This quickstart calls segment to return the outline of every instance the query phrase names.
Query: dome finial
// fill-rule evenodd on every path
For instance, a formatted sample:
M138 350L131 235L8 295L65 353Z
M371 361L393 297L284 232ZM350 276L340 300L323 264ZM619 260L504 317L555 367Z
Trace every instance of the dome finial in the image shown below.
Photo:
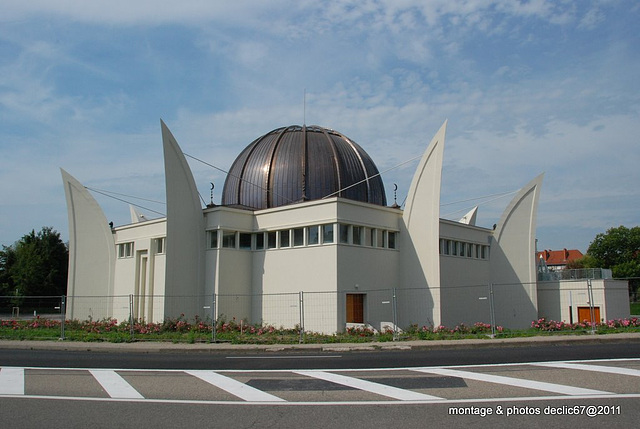
M303 126L306 126L306 88L304 88L303 103Z

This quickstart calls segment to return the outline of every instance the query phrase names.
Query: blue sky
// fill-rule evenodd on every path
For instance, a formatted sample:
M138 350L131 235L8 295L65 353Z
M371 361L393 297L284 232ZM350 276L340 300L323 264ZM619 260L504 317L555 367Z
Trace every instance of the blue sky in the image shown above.
M459 219L476 203L480 203L478 225L491 227L512 197L488 197L517 190L540 173L545 173L537 221L538 249L576 248L584 252L595 235L617 225L640 225L640 145L640 37L636 28L640 18L640 3L632 1L434 1L420 0L326 1L150 1L0 0L0 244L9 245L31 230L50 225L68 237L67 215L59 168L63 168L88 187L146 199L123 198L164 214L164 185L160 119L165 121L186 153L226 170L243 148L255 138L281 126L305 123L334 128L359 143L372 157L382 172L390 203L397 183L399 203L404 199L417 161L391 168L421 154L442 123L449 119L442 182L441 217ZM190 165L203 198L209 202L210 181L215 183L214 202L219 203L224 174L190 159ZM129 205L95 192L107 218L117 224L129 223Z

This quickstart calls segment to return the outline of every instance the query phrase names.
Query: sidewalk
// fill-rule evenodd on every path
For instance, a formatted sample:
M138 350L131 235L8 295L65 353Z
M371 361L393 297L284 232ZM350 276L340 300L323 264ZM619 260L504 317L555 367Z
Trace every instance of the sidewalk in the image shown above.
M559 345L598 343L640 342L640 333L620 333L601 335L567 335L524 337L497 339L476 339L386 342L357 343L309 344L272 344L268 345L217 343L197 343L193 344L165 342L149 342L141 341L130 343L87 342L57 341L32 341L0 340L0 349L80 351L104 352L161 353L183 352L188 353L206 353L245 352L249 353L264 352L298 352L303 351L328 352L410 350L425 350L441 348L466 348L470 346L481 347L518 347L544 343L551 343Z

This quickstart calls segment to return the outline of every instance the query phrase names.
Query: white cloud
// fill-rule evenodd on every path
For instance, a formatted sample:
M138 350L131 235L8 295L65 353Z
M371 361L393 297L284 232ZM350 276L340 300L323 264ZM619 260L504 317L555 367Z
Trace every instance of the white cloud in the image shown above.
M87 185L163 200L162 150L158 118L164 119L186 152L226 169L244 147L256 137L280 126L304 122L303 90L307 91L306 122L335 128L361 144L383 171L420 154L445 119L450 119L443 180L443 199L450 201L515 190L546 169L539 221L541 235L563 247L600 224L640 222L634 210L638 196L629 190L639 181L636 171L639 98L637 79L640 69L634 14L639 11L612 3L588 4L548 1L432 1L414 0L230 2L87 2L63 1L5 2L0 30L0 190L3 196L1 242L10 242L55 215L58 229L66 230L66 215L57 166L62 166ZM218 199L225 175L190 159L200 191L208 202L209 182L215 180ZM394 182L399 184L399 199L407 191L415 163L384 173L390 200ZM129 220L126 205L98 196L108 217L119 223ZM503 198L481 208L481 222L493 224L507 202ZM49 201L48 214L7 217L6 212L31 212L32 201ZM25 231L25 219L35 223Z

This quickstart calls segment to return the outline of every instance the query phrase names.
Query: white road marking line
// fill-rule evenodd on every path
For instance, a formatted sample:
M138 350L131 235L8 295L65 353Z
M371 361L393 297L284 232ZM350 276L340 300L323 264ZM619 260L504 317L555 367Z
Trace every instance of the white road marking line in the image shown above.
M420 368L413 371L463 378L492 383L501 384L545 391L575 396L580 395L609 394L613 394L610 392L601 391L551 383L502 376L492 375L460 370L453 370L441 368Z
M0 369L0 394L5 395L24 395L25 393L24 368L5 367Z
M255 402L282 402L286 400L247 385L229 377L224 376L212 371L200 370L193 370L184 372L198 378L208 383L226 391L246 401Z
M343 358L339 355L323 356L317 356L303 355L299 356L294 354L294 355L261 356L228 356L224 358L229 359L292 359L296 360L300 359L325 358Z
M573 369L607 373L640 377L640 370L628 368L615 367L596 365L590 365L573 363L563 362L547 362L534 364L531 365L567 369Z
M323 380L342 385L404 401L419 400L439 400L443 398L398 388L365 380L360 379L322 371L292 371L295 373L301 375Z
M402 367L364 368L315 368L314 370L337 372L352 372L357 371L384 372L403 371L414 370L424 368L445 368L449 369L468 368L494 368L517 366L534 365L541 363L553 363L558 361L549 361L547 362L528 362L506 363L473 364L455 365L446 365L427 367ZM610 359L604 359L584 360L586 359L559 361L568 363L572 362L581 363L595 363L599 364L609 362L640 362L640 358L612 358ZM179 372L184 373L183 369L135 368L101 368L119 372ZM28 367L21 367L25 369L50 370L83 371L89 371L96 368L76 367L42 367L38 366ZM224 373L256 373L254 369L230 369L224 369ZM278 373L290 371L286 369L263 369L258 372L278 372Z
M111 370L94 369L89 371L92 375L104 389L111 398L136 399L143 399L145 398L117 373Z
M559 396L513 397L479 398L451 399L441 399L430 401L403 401L393 400L371 401L334 401L312 402L295 401L269 402L252 402L234 401L202 400L166 399L155 399L151 398L135 399L108 398L98 397L78 397L43 395L6 395L2 398L29 399L42 400L40 399L71 401L94 402L116 402L139 403L216 405L250 406L262 405L292 407L290 406L316 406L320 407L331 406L364 406L368 407L378 405L417 405L446 404L472 404L476 405L480 403L505 403L518 402L524 404L536 401L576 401L576 396ZM640 399L640 394L608 394L604 395L589 395L581 396L580 399Z

